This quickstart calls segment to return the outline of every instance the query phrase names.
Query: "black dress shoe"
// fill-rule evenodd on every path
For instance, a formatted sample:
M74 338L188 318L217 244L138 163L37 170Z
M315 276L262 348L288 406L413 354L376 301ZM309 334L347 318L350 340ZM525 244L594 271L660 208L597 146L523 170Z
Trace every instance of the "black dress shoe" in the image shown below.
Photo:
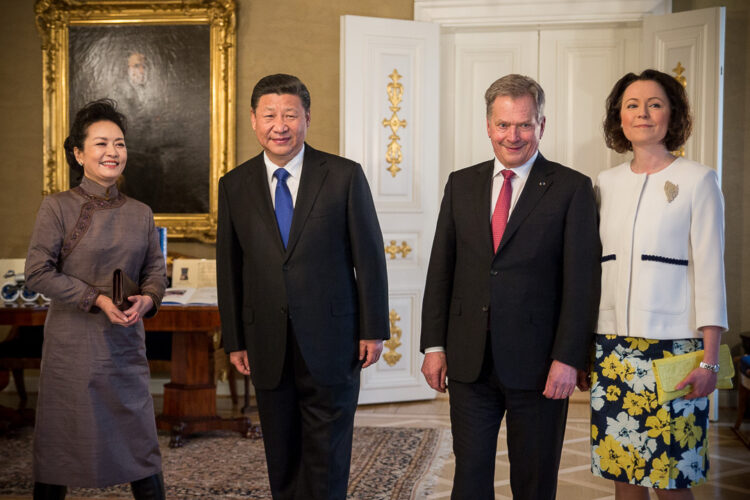
M165 491L162 472L130 483L133 496L135 500L165 500Z
M33 500L62 500L65 498L67 491L67 487L63 485L57 485L35 482L33 490Z

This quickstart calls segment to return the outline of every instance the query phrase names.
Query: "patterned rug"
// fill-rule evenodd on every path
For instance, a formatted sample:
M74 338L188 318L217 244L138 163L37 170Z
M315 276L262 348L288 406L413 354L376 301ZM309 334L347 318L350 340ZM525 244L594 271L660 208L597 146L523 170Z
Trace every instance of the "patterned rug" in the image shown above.
M349 487L347 499L368 500L405 500L423 498L434 482L429 473L438 469L450 442L449 431L429 428L355 427ZM262 440L241 439L236 433L218 432L205 433L188 441L183 448L173 449L168 447L169 435L159 434L167 496L172 499L229 499L233 498L260 499L270 498ZM30 497L32 487L31 470L31 429L24 429L12 437L0 437L0 497ZM132 498L128 484L104 489L70 488L67 498Z

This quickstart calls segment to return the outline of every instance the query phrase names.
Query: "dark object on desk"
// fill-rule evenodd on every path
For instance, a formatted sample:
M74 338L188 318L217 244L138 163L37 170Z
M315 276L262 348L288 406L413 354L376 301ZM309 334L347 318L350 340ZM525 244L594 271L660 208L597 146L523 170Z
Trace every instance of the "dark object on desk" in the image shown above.
M115 306L122 311L130 308L133 304L128 299L129 296L137 295L140 294L140 289L138 285L128 277L124 271L120 269L116 269L113 274L113 295L112 300Z

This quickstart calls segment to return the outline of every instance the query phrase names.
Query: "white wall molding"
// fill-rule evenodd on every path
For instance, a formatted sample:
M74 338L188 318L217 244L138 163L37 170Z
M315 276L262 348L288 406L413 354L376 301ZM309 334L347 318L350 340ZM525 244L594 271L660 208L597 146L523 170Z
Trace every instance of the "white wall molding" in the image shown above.
M569 24L641 22L646 15L661 15L671 13L672 0L477 0L414 0L414 20L438 23L444 28L533 26Z

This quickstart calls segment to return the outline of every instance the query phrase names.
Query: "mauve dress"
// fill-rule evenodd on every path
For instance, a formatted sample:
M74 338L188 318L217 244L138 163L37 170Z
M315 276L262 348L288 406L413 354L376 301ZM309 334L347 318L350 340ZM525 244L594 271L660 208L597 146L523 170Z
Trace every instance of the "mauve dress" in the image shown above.
M147 205L122 195L114 186L108 189L84 177L79 187L46 197L41 204L30 243L25 270L27 286L51 299L45 325L33 451L33 480L43 483L87 487L104 487L145 478L161 471L161 458L157 438L153 401L149 391L149 370L145 350L145 334L142 320L130 327L115 326L93 303L100 292L111 297L113 270L120 268L141 287L141 294L152 296L155 306L148 314L155 315L166 287L165 265L151 211Z

